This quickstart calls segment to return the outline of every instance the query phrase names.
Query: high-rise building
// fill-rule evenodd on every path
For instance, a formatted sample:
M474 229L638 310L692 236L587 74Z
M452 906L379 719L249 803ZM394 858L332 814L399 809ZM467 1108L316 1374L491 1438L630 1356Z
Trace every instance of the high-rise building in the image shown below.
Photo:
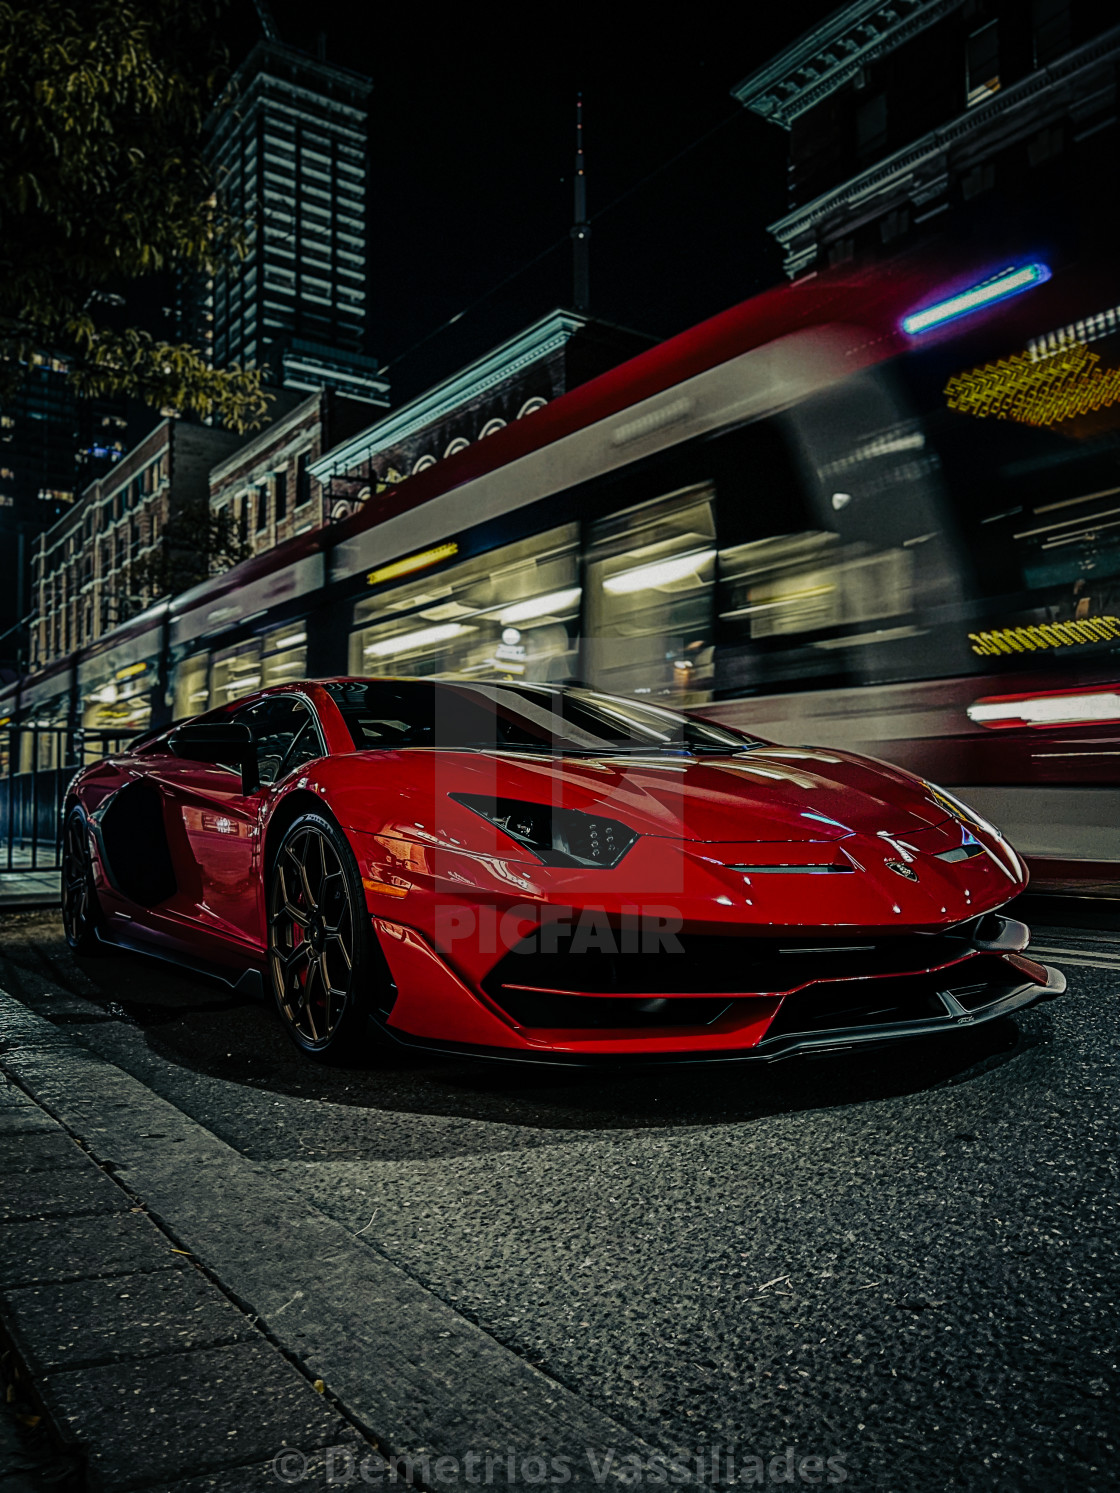
M241 225L247 241L246 256L210 281L189 288L187 315L194 338L206 348L215 367L249 361L267 367L272 384L308 391L326 387L384 403L388 386L365 351L367 291L367 165L369 80L269 38L258 43L234 76L229 92L211 120L208 148L222 205Z
M64 360L37 353L23 372L21 384L0 403L0 670L17 671L27 665L27 637L23 622L31 608L30 561L38 536L64 514L84 486L109 472L127 446L127 404L123 398L80 399L75 395Z

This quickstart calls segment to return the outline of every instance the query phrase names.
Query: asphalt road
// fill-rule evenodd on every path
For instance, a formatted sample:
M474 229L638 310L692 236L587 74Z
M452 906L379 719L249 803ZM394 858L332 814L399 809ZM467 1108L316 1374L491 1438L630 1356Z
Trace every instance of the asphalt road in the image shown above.
M1061 904L1040 908L1050 926L1035 937L1070 979L1064 999L970 1034L874 1055L797 1060L764 1069L728 1068L622 1075L555 1074L404 1057L346 1070L315 1067L294 1051L268 1009L134 955L74 962L50 913L9 913L0 918L0 988L48 1015L61 994L73 998L54 1020L345 1227L503 1345L661 1451L734 1458L745 1483L843 1481L859 1490L1120 1488L1118 1345L1120 936L1094 915L1065 921Z

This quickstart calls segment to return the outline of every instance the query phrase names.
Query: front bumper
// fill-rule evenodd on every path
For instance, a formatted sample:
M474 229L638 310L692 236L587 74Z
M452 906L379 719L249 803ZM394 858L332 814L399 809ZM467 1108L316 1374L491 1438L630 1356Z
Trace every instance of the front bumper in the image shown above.
M519 964L514 950L477 984L461 974L417 931L378 918L374 922L400 994L384 1018L387 1031L402 1043L484 1056L578 1064L612 1059L656 1061L772 1061L801 1053L852 1050L981 1025L1063 993L1066 979L1059 971L1023 956L1030 935L1023 923L988 913L942 935L909 935L809 950L778 932L773 938L693 939L690 959L664 955L615 961L567 955ZM570 979L543 983L535 971L560 967ZM525 978L505 978L507 967Z

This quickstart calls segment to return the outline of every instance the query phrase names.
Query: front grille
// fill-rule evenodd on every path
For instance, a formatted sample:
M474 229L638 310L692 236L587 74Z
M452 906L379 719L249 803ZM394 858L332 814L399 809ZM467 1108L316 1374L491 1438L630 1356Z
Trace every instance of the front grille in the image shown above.
M537 990L519 990L507 987L502 994L502 1006L518 1024L528 1028L569 1030L640 1029L710 1026L733 1007L734 1001L722 998L659 997L647 999L573 995Z
M519 1026L567 1030L698 1028L758 1012L758 1003L738 997L768 994L785 996L762 1044L779 1037L950 1018L939 992L947 989L965 1011L979 1010L1022 984L999 956L974 950L968 935L990 935L984 919L976 919L937 935L908 934L874 939L768 936L758 938L681 934L679 952L578 950L570 933L560 940L556 952L540 953L535 934L507 953L482 984L487 993Z
M1021 986L1024 980L1010 981L1008 965L994 956L978 955L966 961L959 969L927 974L864 981L823 983L788 995L765 1035L765 1043L779 1037L862 1027L883 1026L948 1017L948 1010L939 993L946 990L967 1012L981 1009Z
M506 1008L508 991L529 988L571 995L657 995L783 993L815 981L901 974L942 966L967 956L973 950L968 936L976 921L937 935L910 934L883 937L777 936L754 937L681 933L676 939L680 949L629 950L624 930L618 933L614 950L591 948L581 953L578 934L564 933L555 939L555 952L541 952L538 934L531 935L505 955L483 983L488 994Z

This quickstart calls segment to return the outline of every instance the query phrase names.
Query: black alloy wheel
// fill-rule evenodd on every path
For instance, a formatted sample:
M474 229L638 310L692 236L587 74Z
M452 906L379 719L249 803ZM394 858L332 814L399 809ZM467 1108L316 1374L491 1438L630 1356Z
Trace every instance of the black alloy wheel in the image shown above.
M101 951L96 931L101 917L94 881L89 822L85 813L80 807L74 807L64 822L61 875L61 905L65 937L69 948L75 953L86 955Z
M346 838L334 823L321 815L309 812L296 819L284 833L268 874L268 962L273 993L283 1024L302 1051L324 1061L353 1056L369 1036L369 1019L376 987L382 979L383 956L375 943L357 866Z

